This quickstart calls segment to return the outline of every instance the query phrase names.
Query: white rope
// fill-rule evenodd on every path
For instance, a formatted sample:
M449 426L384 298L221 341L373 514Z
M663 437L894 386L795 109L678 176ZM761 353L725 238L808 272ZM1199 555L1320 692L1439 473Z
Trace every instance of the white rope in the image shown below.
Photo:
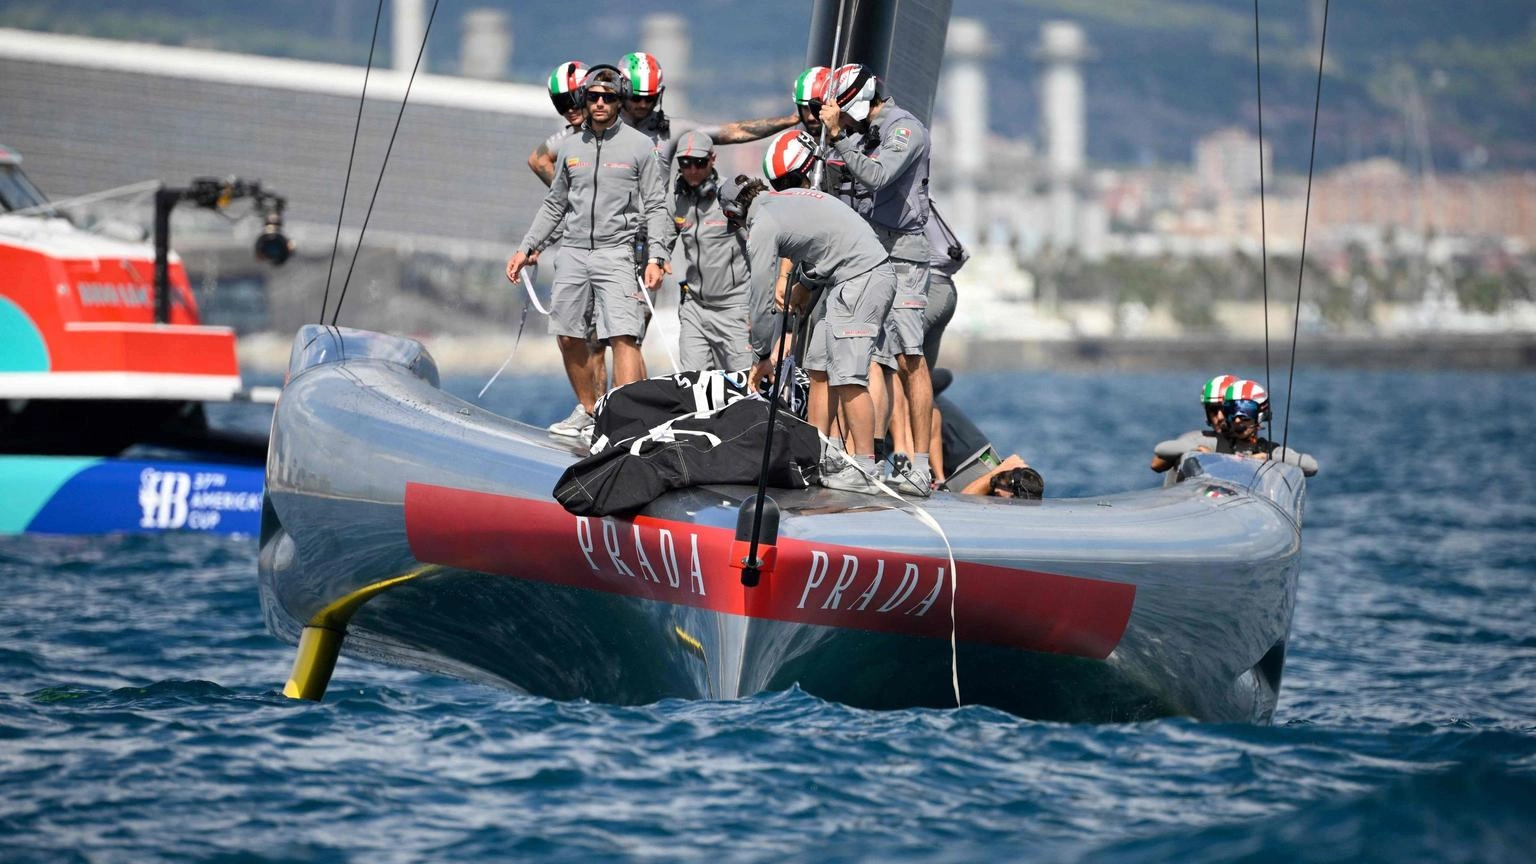
M527 314L527 304L522 309L520 324L513 348L506 359L481 389L477 395L476 400L482 398L492 384L508 366L516 354L526 322ZM544 315L548 316L549 312L539 304L533 286L537 276L537 263L525 265L524 269L532 271L522 277L528 295L533 305Z
M636 281L640 294L650 312L652 321L656 320L657 315L656 308L652 299L650 290L646 288L642 277L637 272ZM674 373L679 373L683 371L677 354L668 340L662 339L662 345L672 365Z
M950 615L951 621L951 681L957 709L962 705L958 672L957 627L956 618L957 567L951 544L944 530L937 520L920 505L901 496L877 477L870 478L883 493L910 507L910 511L917 519L936 533L945 545L950 567L951 589ZM848 464L859 467L849 454L835 447L830 450Z
M537 280L538 268L537 262L525 264L524 270L532 272L523 277L525 289L530 302L538 312L548 317L551 313L540 302L536 293L534 284Z

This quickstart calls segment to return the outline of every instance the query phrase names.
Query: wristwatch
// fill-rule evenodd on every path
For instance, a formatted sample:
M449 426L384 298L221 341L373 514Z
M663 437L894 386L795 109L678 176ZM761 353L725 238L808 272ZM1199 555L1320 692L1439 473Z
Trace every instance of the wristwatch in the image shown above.
M648 259L648 263L660 267L665 267L665 259L654 256Z

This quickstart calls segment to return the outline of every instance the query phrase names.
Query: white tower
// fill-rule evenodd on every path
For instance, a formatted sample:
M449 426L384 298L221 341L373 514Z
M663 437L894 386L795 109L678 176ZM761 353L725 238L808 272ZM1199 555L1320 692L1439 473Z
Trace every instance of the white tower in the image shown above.
M392 55L394 69L409 74L415 66L420 51L421 67L424 71L428 63L423 44L425 33L425 20L422 0L393 0Z
M980 182L987 169L988 106L987 83L982 64L990 50L984 25L977 19L957 18L950 21L946 44L946 70L942 98L951 135L951 145L942 157L950 163L954 186L940 208L946 220L963 242L974 245L983 238L980 211Z
M690 55L690 43L687 21L682 15L668 13L646 15L642 22L641 50L656 57L663 71L665 91L663 106L668 116L689 116L688 86Z
M1047 174L1050 191L1050 215L1049 236L1056 249L1076 248L1079 241L1078 189L1082 180L1085 158L1084 86L1078 64L1089 56L1083 30L1077 24L1065 21L1050 21L1043 24L1037 56L1044 68L1041 75L1042 132L1045 138Z
M466 12L462 17L461 34L460 74L466 77L493 80L503 80L512 52L512 42L507 14L499 9L477 8Z

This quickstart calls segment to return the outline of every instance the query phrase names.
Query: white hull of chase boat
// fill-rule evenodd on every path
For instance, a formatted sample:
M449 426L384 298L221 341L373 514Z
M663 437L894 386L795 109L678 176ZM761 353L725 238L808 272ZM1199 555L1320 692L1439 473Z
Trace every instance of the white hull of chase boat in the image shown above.
M555 504L550 492L564 469L583 454L568 440L482 410L439 390L435 364L417 342L360 331L311 327L298 334L287 386L276 409L267 470L260 561L260 592L269 629L302 647L288 693L319 698L338 648L349 654L565 699L641 704L667 698L734 698L796 685L827 699L868 708L954 705L956 698L1046 720L1130 720L1178 713L1207 719L1269 722L1276 703L1297 582L1304 480L1294 467L1205 454L1186 459L1177 485L1092 499L1020 502L942 494L920 503L943 528L955 553L953 569L943 540L899 500L824 490L769 490L783 511L775 568L749 589L728 562L739 505L754 489L705 485L667 493L632 517L576 517Z

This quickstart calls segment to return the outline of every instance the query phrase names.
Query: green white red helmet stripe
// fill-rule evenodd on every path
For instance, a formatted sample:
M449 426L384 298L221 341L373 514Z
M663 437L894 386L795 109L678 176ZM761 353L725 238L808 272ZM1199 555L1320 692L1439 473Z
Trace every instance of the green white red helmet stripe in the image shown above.
M1201 392L1201 403L1206 404L1220 404L1224 399L1225 391L1230 385L1239 381L1238 377L1228 374L1224 374L1212 378L1204 387Z
M793 91L795 105L806 106L813 100L824 101L827 87L832 75L832 71L829 67L821 66L816 66L805 69L796 80Z
M771 180L783 177L791 173L803 170L810 162L814 154L815 142L804 130L787 130L777 134L771 141L764 157L763 168L765 176Z
M630 92L639 95L658 95L663 87L662 70L658 60L652 55L642 52L636 52L625 55L620 65L628 79Z
M585 65L579 61L568 61L556 67L549 78L548 87L551 95L556 95L573 92L579 87L585 74Z
M1263 406L1268 402L1268 393L1260 384L1251 380L1243 379L1234 382L1227 387L1223 394L1225 401L1235 401L1244 400L1256 402Z

